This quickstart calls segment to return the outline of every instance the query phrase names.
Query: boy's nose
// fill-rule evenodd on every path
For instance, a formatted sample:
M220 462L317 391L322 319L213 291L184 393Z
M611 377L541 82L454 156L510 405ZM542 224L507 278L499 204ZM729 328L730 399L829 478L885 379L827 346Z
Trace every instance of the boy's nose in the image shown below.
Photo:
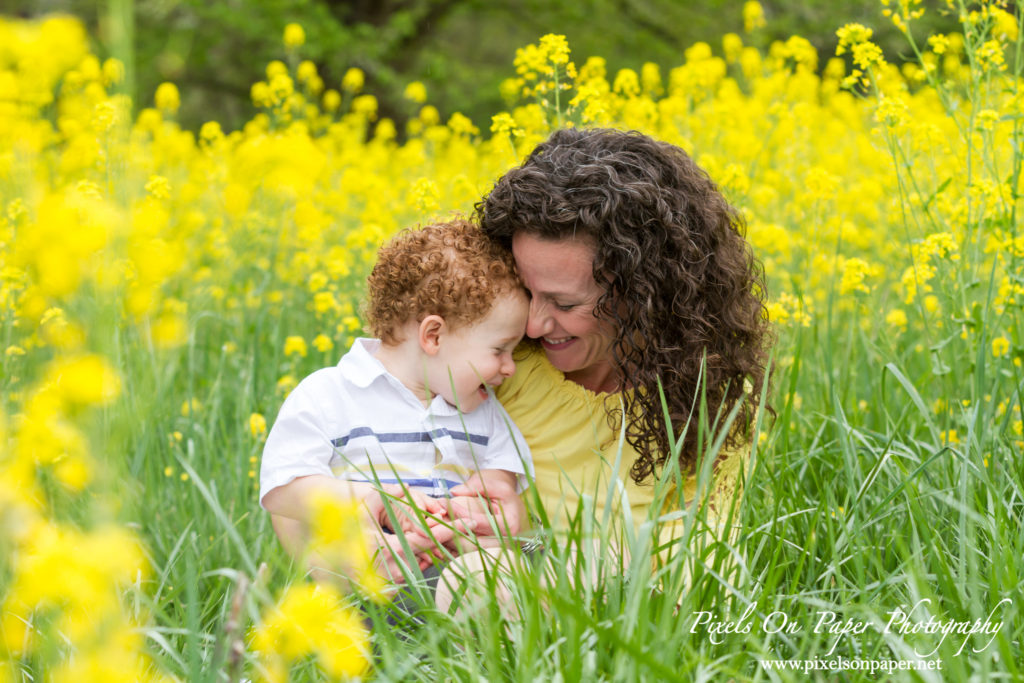
M511 377L515 371L515 363L510 353L503 358L499 371L504 377Z

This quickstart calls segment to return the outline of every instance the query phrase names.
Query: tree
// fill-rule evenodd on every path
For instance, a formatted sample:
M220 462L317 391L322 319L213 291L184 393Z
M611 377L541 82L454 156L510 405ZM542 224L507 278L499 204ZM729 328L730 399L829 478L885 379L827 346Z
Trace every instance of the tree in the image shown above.
M81 16L96 39L98 53L123 57L129 62L127 87L135 102L147 104L160 81L176 81L182 93L181 124L193 128L212 118L234 128L252 116L249 86L263 77L266 63L286 56L281 40L284 25L295 21L304 27L307 37L300 56L316 63L328 87L337 87L348 68L357 67L366 74L366 91L378 97L380 115L403 121L418 109L402 95L407 83L416 79L426 84L430 101L446 116L459 110L485 129L490 115L503 108L498 84L511 74L515 50L547 33L565 33L578 63L593 54L606 57L611 72L623 67L637 68L650 60L666 70L682 62L684 49L697 41L706 41L718 52L723 34L742 31L743 0L706 0L700 4L663 0L580 0L553 3L543 0L225 0L108 0L104 4L86 0L13 0L15 15L32 16L56 10ZM852 20L875 28L875 38L894 60L907 43L882 15L877 0L804 0L800 3L764 0L767 25L745 40L761 48L795 33L804 36L818 49L822 64L835 52L835 29ZM953 18L943 14L944 4L933 1L922 21L926 30L953 30Z

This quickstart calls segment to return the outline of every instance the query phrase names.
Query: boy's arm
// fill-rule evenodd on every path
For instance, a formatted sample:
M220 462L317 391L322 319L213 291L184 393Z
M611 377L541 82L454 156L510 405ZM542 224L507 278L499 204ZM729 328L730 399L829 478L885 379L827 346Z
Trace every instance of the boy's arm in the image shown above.
M392 486L377 487L374 482L355 482L335 477L331 467L331 460L335 453L334 436L346 432L349 425L336 412L326 415L319 397L339 390L328 368L314 373L303 380L284 402L265 443L260 475L261 505L272 514L307 522L309 515L309 502L318 494L326 494L339 501L362 503L373 521L384 527L399 526L406 531L412 526L423 527L413 507L435 516L443 511L443 506L424 496ZM390 523L382 492L392 501L398 524Z
M311 577L318 582L327 582L334 577L331 572L325 569L329 564L314 553L307 551L307 526L299 520L274 514L271 514L271 524L283 548L297 561L305 560Z
M432 553L449 541L454 532L446 528L424 529L419 520L423 518L413 507L431 514L443 512L441 504L409 492L390 490L397 487L378 487L372 482L354 482L335 477L329 465L335 448L331 437L344 431L344 425L335 424L336 415L325 415L320 397L337 390L330 369L314 372L302 381L284 402L265 444L261 469L261 504L272 516L273 526L284 548L299 561L306 558L309 526L313 512L312 500L324 495L339 501L355 503L365 511L363 537L379 571L387 578L395 581L397 564L423 563ZM322 558L310 558L316 576L330 575L330 566ZM400 537L382 531L384 526L403 533L413 555L407 563ZM393 511L395 522L390 521L389 508ZM468 521L459 526L468 529ZM328 568L317 572L316 567Z
M312 475L296 479L267 493L263 505L270 511L273 528L284 549L298 561L305 561L313 578L318 581L337 580L339 568L344 573L347 568L309 551L308 546L310 508L307 502L313 497L324 492L337 496L339 500L361 502L367 514L362 534L375 569L385 580L400 583L405 579L400 566L415 563L422 569L431 564L438 547L452 542L455 536L472 530L473 520L464 520L458 524L431 526L429 531L422 528L415 512L402 510L405 506L418 505L425 513L442 514L443 508L441 502L386 484L382 493L373 483L344 481L323 475ZM382 527L388 524L387 509L390 505L400 526L395 533L385 533ZM408 562L400 533L413 555L412 562Z
M358 568L349 566L344 562L332 562L308 550L308 526L299 520L271 514L272 526L282 546L297 561L304 562L311 577L318 582L333 583L342 580L359 581ZM398 584L404 581L402 566L410 564L404 561L405 553L401 538L395 534L386 534L379 528L374 527L365 531L363 538L368 548L374 569L385 580ZM448 538L442 531L433 538L416 532L405 533L405 539L421 571L433 563L438 536Z
M326 493L341 501L350 501L363 504L374 520L378 519L383 506L379 491L373 483L343 480L330 475L320 474L312 474L296 478L285 484L272 489L265 494L262 500L263 507L274 516L280 516L303 522L308 521L310 511L309 503L320 492Z

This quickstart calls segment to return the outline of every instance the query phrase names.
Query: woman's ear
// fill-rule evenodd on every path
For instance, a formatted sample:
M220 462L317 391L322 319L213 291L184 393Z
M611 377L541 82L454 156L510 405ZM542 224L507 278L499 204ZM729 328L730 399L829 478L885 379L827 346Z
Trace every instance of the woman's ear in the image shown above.
M446 331L446 324L443 318L438 315L428 315L419 323L418 330L418 342L421 350L427 354L432 356L438 353L440 346L440 338Z

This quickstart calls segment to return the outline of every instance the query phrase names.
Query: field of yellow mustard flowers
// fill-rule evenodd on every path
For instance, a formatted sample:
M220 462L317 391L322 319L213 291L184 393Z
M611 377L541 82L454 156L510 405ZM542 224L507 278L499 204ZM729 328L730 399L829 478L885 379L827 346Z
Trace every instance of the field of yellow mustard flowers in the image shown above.
M81 23L62 15L31 22L0 20L0 681L444 679L606 679L835 677L840 669L807 669L809 660L845 663L847 680L876 679L884 661L890 677L930 680L1021 679L1024 594L1022 380L1024 349L1024 235L1020 231L1024 129L1024 52L1020 12L997 1L935 3L960 17L963 32L923 37L914 31L920 0L883 1L877 21L893 21L907 33L906 62L888 63L862 24L839 27L837 55L826 62L798 35L761 51L746 44L764 19L756 1L743 6L743 32L688 47L681 64L665 72L650 63L610 73L601 57L575 58L562 36L551 34L518 51L503 91L510 106L482 130L459 113L443 118L420 83L409 83L406 96L421 107L404 131L380 116L357 68L330 85L302 55L303 27L284 27L282 56L250 90L257 113L241 130L225 130L214 120L191 132L175 124L179 90L165 82L148 104L117 95L124 65L92 56ZM680 549L669 566L582 594L535 585L517 593L522 619L504 622L497 608L469 624L429 612L422 628L388 629L372 600L311 587L279 548L255 498L261 442L284 396L304 374L335 361L360 331L362 285L380 242L397 230L455 210L464 212L552 128L600 124L640 130L687 149L744 212L749 237L769 274L770 315L778 330L771 416L765 414L735 538L717 539L713 564L702 547ZM353 514L323 505L320 544L343 546L352 563L368 567L353 539ZM802 662L801 673L767 670L771 660ZM702 612L736 628L709 632ZM894 610L913 611L905 629L892 625ZM650 554L649 539L636 539L633 557ZM976 621L992 629L969 632L955 625Z

